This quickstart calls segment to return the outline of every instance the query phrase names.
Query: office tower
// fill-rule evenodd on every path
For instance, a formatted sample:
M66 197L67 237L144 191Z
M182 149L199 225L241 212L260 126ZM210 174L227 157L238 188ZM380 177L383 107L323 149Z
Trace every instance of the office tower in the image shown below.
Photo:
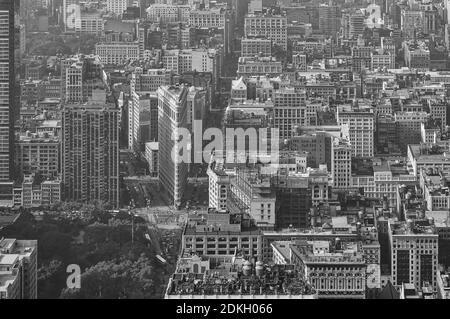
M276 216L275 212L276 208L276 196L275 192L271 187L270 175L262 174L260 168L252 169L243 168L237 170L235 178L231 180L230 191L230 195L227 201L227 207L231 213L236 213L243 212L249 214L253 219L258 227L258 228L268 230L273 230L275 226Z
M396 135L398 138L398 143L404 155L407 151L407 146L410 144L420 144L421 140L421 127L422 123L427 123L429 116L429 114L425 112L396 112L394 115L396 126Z
M358 73L365 69L370 69L371 67L372 56L373 48L370 46L357 45L359 46L354 46L351 48L352 60L352 68L353 72L358 72Z
M375 149L376 154L400 154L399 137L398 139L396 124L394 116L387 114L388 115L382 114L384 115L378 115L376 125L376 132L375 139L376 151Z
M227 211L227 201L230 194L230 182L231 178L225 171L224 161L223 158L218 158L214 155L212 155L208 168L207 172L209 179L209 207L215 209L219 211Z
M287 50L287 18L282 16L272 15L249 15L245 17L245 36L249 38L254 37L262 36L273 41L273 43L279 45L283 50Z
M172 134L178 137L178 128L187 128L187 118L188 112L187 101L189 90L187 86L163 86L158 89L158 108L159 112L158 119L159 160L159 180L160 184L167 192L174 205L180 206L187 183L188 168L188 164L179 157L185 155L172 151L179 146L172 138Z
M14 89L15 85L14 62L14 44L15 40L14 21L14 4L13 0L0 1L0 21L3 21L0 25L0 120L0 191L0 203L4 200L8 201L12 199L12 185L11 181L14 177L13 171L14 149L15 94Z
M207 212L199 212L198 218L189 217L187 224L183 231L181 246L182 252L188 252L207 257L216 257L226 255L233 255L237 249L241 251L243 256L259 258L262 256L263 246L263 240L262 231L256 227L255 222L249 215L242 213L233 214L229 212L219 211L213 208L209 208Z
M438 263L438 235L432 217L429 220L420 218L415 220L408 219L406 222L400 222L390 221L388 225L391 256L391 269L392 283L395 285L408 284L413 284L418 289L422 288L424 283L427 282L435 288L437 288L437 283L436 278Z
M81 102L83 98L83 75L85 68L84 61L80 59L74 58L65 59L61 62L62 82L62 93L65 98L65 102L73 103L76 102Z
M75 55L62 60L61 63L61 99L67 103L79 103L84 102L100 91L106 94L105 84L103 78L103 65L98 56L92 55Z
M128 148L135 150L142 146L147 142L158 140L158 112L157 91L160 86L170 85L172 78L172 74L170 70L160 69L150 69L144 74L140 70L133 73L130 84L130 100L128 106Z
M37 299L37 252L38 246L36 240L21 240L5 238L0 238L0 299Z
M291 138L294 132L294 128L297 126L304 126L306 119L306 91L297 91L293 88L285 88L274 93L274 127L279 129L279 135L280 139Z
M353 150L353 157L372 157L374 153L374 116L373 111L356 110L348 111L339 108L337 114L337 120L339 125L349 125L350 142Z
M267 152L260 140L268 139L267 154L271 154L272 147L276 147L272 142L279 140L272 134L276 134L275 130L271 130L273 122L273 103L270 101L261 102L247 100L249 101L237 102L229 105L225 112L223 128L224 132L228 129L232 129L237 130L241 129L246 130L250 129L250 131L255 130L254 134L249 133L248 138L242 139L227 138L225 142L227 152L234 151L234 153L227 153L231 157L236 156L236 160L240 162L246 162L248 158L253 162L256 158L255 156L259 150L261 154ZM276 151L272 154L275 155Z
M129 125L129 149L143 151L146 143L158 140L158 100L156 92L150 93L143 93L133 92L132 99L128 104L129 112L129 117L128 121Z
M116 208L119 204L119 110L113 105L100 100L93 100L85 104L73 104L64 106L62 118L63 135L62 142L62 163L65 200L88 202L98 200L109 203Z
M34 133L27 132L19 136L15 146L18 173L25 175L39 174L46 178L50 179L58 177L60 172L59 168L60 150L60 141L59 137L48 132Z
M298 228L307 228L310 224L309 216L312 205L311 196L311 188L308 182L308 177L304 175L277 174L276 178L274 180L274 185L276 189L277 210L276 213L276 228L287 228L291 227Z
M335 139L332 145L332 155L331 170L333 181L333 188L348 188L351 186L352 168L352 160L351 162L352 154L352 148L349 142L345 140Z

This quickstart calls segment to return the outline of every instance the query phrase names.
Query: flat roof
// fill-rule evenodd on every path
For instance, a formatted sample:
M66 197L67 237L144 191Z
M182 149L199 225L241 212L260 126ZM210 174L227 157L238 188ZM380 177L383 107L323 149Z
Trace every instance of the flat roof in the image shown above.
M20 255L18 254L4 254L0 253L0 265L11 265L15 263L19 258Z

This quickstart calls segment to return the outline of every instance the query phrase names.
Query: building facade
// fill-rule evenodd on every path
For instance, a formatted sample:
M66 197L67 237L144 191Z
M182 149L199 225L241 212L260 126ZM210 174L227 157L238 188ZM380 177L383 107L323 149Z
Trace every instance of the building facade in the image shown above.
M62 124L63 128L61 162L63 172L64 196L66 200L90 202L95 200L99 200L110 204L116 208L119 204L119 111L114 105L103 102L92 101L85 104L67 105L63 109Z
M173 152L174 148L178 149L179 145L172 138L173 135L178 137L178 129L187 127L187 98L189 91L188 87L182 86L163 86L158 89L158 129L159 151L159 178L160 184L167 192L171 201L176 206L180 206L187 183L188 165L186 161L186 155L178 152Z

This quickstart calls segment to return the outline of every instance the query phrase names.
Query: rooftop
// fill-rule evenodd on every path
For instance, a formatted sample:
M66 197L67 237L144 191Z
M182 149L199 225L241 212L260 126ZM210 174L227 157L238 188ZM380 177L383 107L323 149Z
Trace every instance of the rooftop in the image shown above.
M355 242L344 242L338 244L336 239L335 244L331 246L331 251L320 247L314 247L314 242L312 242L313 246L291 245L292 253L300 258L307 264L318 264L316 263L325 264L366 264L362 253L358 249L358 244Z
M231 213L227 211L218 211L210 207L207 212L194 213L189 215L184 231L184 235L207 234L213 233L220 234L250 234L259 235L261 233L250 216L242 213L238 214Z
M391 231L393 235L402 235L421 236L419 235L426 236L438 236L437 231L434 225L430 223L430 220L426 219L419 219L415 220L409 220L405 222L399 221L394 221L390 222Z
M437 145L429 146L423 144L421 145L415 144L411 144L407 146L411 152L413 157L419 162L423 162L432 161L436 163L443 162L450 162L450 151L447 149Z
M204 274L184 273L175 273L170 281L167 292L168 295L313 295L316 293L313 287L309 283L302 279L294 265L275 265L271 266L259 264L255 268L248 262L244 262L243 266L231 265L229 273L225 275L212 271Z

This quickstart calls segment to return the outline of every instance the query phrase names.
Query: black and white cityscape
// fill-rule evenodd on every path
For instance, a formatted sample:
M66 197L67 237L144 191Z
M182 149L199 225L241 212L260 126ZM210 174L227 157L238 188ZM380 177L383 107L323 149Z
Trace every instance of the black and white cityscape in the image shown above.
M266 308L257 307L256 313L272 312L270 300L345 299L450 299L450 0L0 0L0 299L171 299L180 301L180 313L209 314L210 308L187 309L183 299L266 300Z

